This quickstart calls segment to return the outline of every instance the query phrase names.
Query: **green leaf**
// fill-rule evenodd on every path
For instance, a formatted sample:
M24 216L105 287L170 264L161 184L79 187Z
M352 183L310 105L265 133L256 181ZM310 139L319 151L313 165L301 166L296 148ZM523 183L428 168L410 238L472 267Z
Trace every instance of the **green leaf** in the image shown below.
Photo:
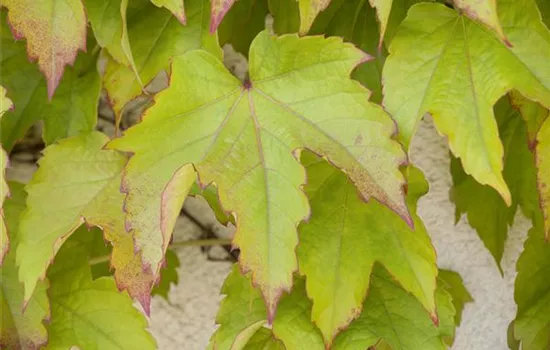
M536 152L537 182L540 199L540 205L544 219L544 223L543 227L546 237L550 237L550 118L547 118L543 124L537 136L535 154Z
M440 269L438 275L438 285L442 288L452 296L452 302L455 309L455 325L460 325L463 311L465 304L475 301L471 295L464 285L462 278L459 273L449 270Z
M76 240L69 240L63 247L57 255L54 263L47 273L51 284L48 294L51 302L51 320L48 326L49 341L46 349L67 349L75 346L82 350L93 349L157 349L154 339L147 330L147 320L132 304L132 300L124 293L118 292L114 279L109 277L103 277L93 280L88 262L86 247Z
M210 207L214 213L216 218L221 224L226 225L230 222L235 223L234 217L227 214L221 206L219 200L217 188L215 186L211 185L203 189L201 189L199 184L194 183L191 188L189 192L189 196L199 196L203 197Z
M146 2L135 10L128 22L128 34L136 67L143 85L148 85L157 74L168 69L171 59L189 50L201 48L221 58L222 52L218 44L216 35L211 35L208 31L209 20L208 15L210 9L208 0L186 0L187 25L183 26L171 13L162 8L158 8ZM104 79L104 85L118 121L119 121L123 107L132 100L142 94L142 87L134 72L128 67L110 59L107 64Z
M3 204L4 200L9 194L9 188L5 178L5 170L7 167L9 158L7 153L0 146L0 266L2 265L4 258L8 251L9 247L9 239L6 224L4 219ZM0 118L9 110L13 108L13 104L11 100L6 97L6 90L0 85Z
M510 95L511 105L518 110L527 124L527 129L529 142L529 146L532 150L536 145L536 137L544 121L549 115L550 111L539 104L531 101L525 98L515 91L511 91Z
M46 344L48 337L43 323L49 316L49 303L46 291L48 284L44 282L39 284L31 298L24 305L23 294L23 286L19 283L15 259L15 249L10 249L3 264L0 268L0 347L4 349L37 349ZM25 206L26 195L22 184L10 183L11 197L4 204L3 209L11 239L12 246L17 245L17 238L15 234L18 229L19 217Z
M222 21L234 4L236 0L212 0L211 12L210 23L210 32L213 33L217 30Z
M122 212L124 195L119 192L123 167L127 161L127 157L117 151L101 149L109 139L99 132L66 139L45 149L44 156L39 162L40 167L27 187L28 197L28 206L21 219L20 232L20 242L17 252L17 261L20 279L25 285L25 300L30 296L38 279L42 279L49 264L62 245L84 221L88 226L97 226L103 228L105 237L114 247L110 265L116 269L115 276L120 290L127 289L130 295L138 299L146 311L149 312L150 293L157 276L155 271L144 269L141 262L141 253L135 250L132 234L125 231L124 216ZM169 238L164 246L161 240L158 247L165 250Z
M357 320L351 323L349 327L336 338L333 350L352 349L366 349L376 344L381 337L393 350L446 349L445 340L454 336L454 308L452 304L450 295L443 289L436 289L436 300L439 319L439 327L435 325L426 310L417 302L415 298L399 287L388 272L376 267L372 275L369 293L363 305L363 311Z
M152 3L159 7L165 7L178 19L181 24L185 25L187 21L185 11L184 4L184 0L151 0Z
M540 15L533 0L501 0L498 7L502 27L507 29L505 33L513 47L506 47L492 32L466 17L440 4L418 4L412 7L391 44L383 73L384 87L384 106L399 124L400 137L407 147L416 129L418 120L428 113L432 115L438 132L448 137L450 147L455 156L460 157L466 173L471 174L478 182L494 187L501 195L507 204L511 204L511 194L501 174L502 169L503 147L498 137L497 125L492 112L492 107L498 99L511 89L516 89L523 95L546 106L550 107L550 66L547 61L550 56L550 33L540 20Z
M325 162L308 154L301 159L307 166L308 183L305 189L311 204L312 216L308 223L301 224L299 228L299 244L297 252L301 273L306 275L308 296L313 299L312 320L320 329L323 334L326 344L331 345L335 336L361 314L361 310L370 282L372 269L375 262L381 263L405 289L413 294L435 319L436 315L434 295L437 272L435 252L422 222L415 212L418 199L428 191L428 185L422 173L416 168L409 169L409 181L407 202L412 213L416 230L412 229L392 211L375 201L364 203L354 186L345 175Z
M299 31L301 35L307 34L313 23L315 19L319 13L327 8L331 1L332 0L296 0L299 2L300 18L300 27Z
M409 221L410 217L402 193L403 177L397 167L406 160L399 145L390 138L395 129L392 121L380 107L367 101L368 91L349 78L350 71L364 59L364 53L336 38L284 36L276 39L263 32L253 42L250 52L250 80L243 84L230 74L218 59L203 51L191 51L173 60L171 86L159 94L155 103L141 123L129 129L124 137L111 142L110 147L133 153L125 173L125 187L129 194L125 203L138 247L151 250L150 236L160 237L162 227L152 227L150 223L159 212L167 184L178 169L193 162L202 184L216 183L223 209L237 214L237 230L233 243L241 249L240 262L245 271L253 271L253 281L260 286L272 318L280 294L292 286L292 273L297 267L295 252L297 242L296 225L309 214L307 199L300 188L305 183L305 172L293 155L295 151L306 148L329 158L333 164L345 170L364 198L376 197ZM144 255L145 262L157 267L161 255ZM179 211L179 207L162 206L163 211ZM182 103L172 104L177 99Z
M518 306L516 318L513 324L515 339L520 340L522 345L521 349L530 350L541 350L548 349L550 345L550 281L544 277L550 275L550 246L545 242L541 215L539 214L535 219L534 227L530 230L528 239L525 243L523 252L518 260L517 267L518 272L515 283L515 300Z
M267 0L238 0L231 8L219 26L218 31L220 45L231 44L236 51L246 56L248 55L249 48L251 43L258 33L265 29L265 18L268 12L268 5Z
M128 0L84 0L89 20L99 45L107 50L112 57L121 64L130 67L135 73L139 83L139 78L131 50L128 34L127 23L127 14Z
M297 33L300 27L300 14L298 2L297 0L268 0L269 11L273 17L273 29L276 34L282 34Z
M260 328L251 338L243 349L244 350L285 350L283 343L279 340L275 338L270 330L266 328Z
M86 51L86 15L81 0L67 0L63 1L51 0L42 1L26 0L4 0L2 5L8 7L8 20L12 28L13 33L16 39L26 37L28 57L32 60L37 60L40 69L46 77L47 83L48 97L51 99L61 79L66 65L72 65L76 58L78 50Z
M506 42L507 40L499 20L497 10L497 0L454 0L455 6L471 18L483 23L496 32L500 38Z
M466 212L469 224L475 229L485 245L494 257L499 269L509 228L513 223L516 213L518 204L524 206L524 211L530 211L524 198L527 193L533 193L535 171L533 165L533 156L528 147L526 126L519 114L511 105L508 98L504 97L496 105L494 109L501 139L504 146L504 178L512 194L512 206L507 206L500 196L493 188L479 184L474 178L466 174L459 161L453 157L451 161L451 171L453 178L453 185L451 196L456 206L456 216L457 220Z
M172 285L177 285L179 282L179 278L177 268L180 267L180 263L179 259L177 255L174 251L169 249L165 254L165 259L164 266L160 273L160 280L159 284L154 287L151 294L154 295L159 295L163 297L166 301L169 301L168 294L170 290Z

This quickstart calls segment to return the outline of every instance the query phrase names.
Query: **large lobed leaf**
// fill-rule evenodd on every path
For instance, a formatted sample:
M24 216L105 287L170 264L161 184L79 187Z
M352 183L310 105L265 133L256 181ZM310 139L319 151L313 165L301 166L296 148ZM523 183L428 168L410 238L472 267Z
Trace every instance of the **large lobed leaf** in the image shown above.
M374 262L379 262L392 274L394 279L406 290L412 293L427 310L434 320L437 319L434 296L437 272L435 252L421 220L416 214L416 201L428 191L428 184L419 170L411 167L408 171L408 195L407 202L412 213L416 230L413 230L393 212L375 201L364 203L353 185L345 175L325 162L309 155L301 157L307 168L308 183L305 189L311 204L312 216L307 223L302 223L299 228L299 237L300 243L297 249L300 271L306 278L307 291L313 302L312 319L321 331L326 342L329 346L337 334L361 314L363 300L367 294Z
M221 304L216 320L219 325L210 342L209 349L262 349L279 349L284 347L288 349L319 350L327 348L323 342L321 333L310 320L312 306L306 294L304 281L300 278L296 278L295 285L291 293L282 297L271 331L263 327L266 322L267 311L258 290L253 287L249 276L243 276L236 265L225 282L221 292L227 295ZM382 339L395 350L446 349L444 340L454 335L454 309L449 295L443 288L438 288L436 297L440 318L438 328L425 309L409 294L399 287L389 274L377 266L371 281L370 292L363 305L363 311L357 320L355 321L337 337L333 349L344 349L363 350L380 343ZM281 342L269 340L268 334ZM258 348L253 347L252 344L259 344Z
M110 264L116 269L115 276L120 289L127 289L130 295L138 299L148 313L151 290L156 279L151 273L142 269L140 253L135 254L132 233L126 232L122 212L124 195L119 192L122 170L127 161L127 157L117 151L101 149L109 139L98 131L67 139L46 148L38 170L27 187L28 194L27 207L21 219L20 230L20 241L17 251L17 260L20 278L25 286L25 301L30 297L38 280L44 278L48 266L63 244L84 221L89 226L97 226L103 229L105 237L114 247Z
M41 1L27 0L4 0L2 5L8 8L8 20L11 25L12 31L16 39L27 38L27 50L29 58L33 60L37 59L40 69L46 78L47 82L48 97L51 99L60 81L67 63L72 65L77 55L78 49L86 51L86 14L81 0L45 0Z
M503 147L498 136L497 124L491 109L500 97L513 88L518 90L521 94L546 106L550 107L550 66L547 61L550 56L550 32L542 23L534 0L501 0L498 5L499 16L508 39L513 46L508 48L494 34L470 19L440 4L419 4L412 7L391 44L383 73L384 87L384 105L399 125L401 140L408 146L415 131L418 120L428 113L432 115L438 131L448 137L450 147L455 156L461 158L464 170L482 184L490 185L499 192L507 204L511 205L511 194L501 174L503 166Z
M19 283L18 274L15 259L15 249L10 249L0 270L0 349L37 349L46 344L48 339L46 329L43 323L50 315L50 307L48 297L46 293L48 286L46 282L39 283L31 298L25 302L23 285ZM12 247L16 246L18 242L17 232L19 223L19 217L25 206L26 195L22 184L10 183L11 196L4 204L3 209Z
M241 266L247 271L253 271L253 281L262 289L272 319L280 294L292 286L292 273L297 267L295 252L297 241L296 226L310 214L307 199L300 188L305 182L305 171L293 156L294 152L306 148L325 156L334 164L346 172L364 198L376 197L409 221L410 217L402 195L403 177L397 168L406 160L401 149L391 138L395 126L381 107L368 103L368 91L349 78L350 71L365 59L364 53L336 38L284 36L276 39L263 32L253 42L250 52L250 81L243 84L230 74L216 57L203 51L191 51L175 59L172 68L171 86L157 96L154 106L148 110L142 122L128 130L122 138L113 140L109 147L133 153L125 172L123 187L128 194L125 205L138 249L143 252L144 265L156 271L163 255L158 241L173 228L160 219L179 211L179 207L163 204L164 198L177 189L172 183L180 170L192 163L197 170L202 184L216 183L223 208L237 215L237 229L233 243L241 249Z

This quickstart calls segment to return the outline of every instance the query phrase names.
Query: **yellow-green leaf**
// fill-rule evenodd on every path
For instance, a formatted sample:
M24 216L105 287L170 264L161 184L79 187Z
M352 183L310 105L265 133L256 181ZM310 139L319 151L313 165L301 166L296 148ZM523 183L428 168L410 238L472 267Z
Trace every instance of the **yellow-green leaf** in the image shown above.
M132 69L112 59L108 60L104 77L104 86L118 122L121 116L122 110L127 103L142 94L142 85L147 86L156 75L168 69L172 58L192 49L204 49L221 58L222 54L218 44L216 35L212 35L208 32L209 18L209 0L186 0L187 25L183 25L169 12L163 8L158 8L147 2L138 7L128 22L128 34L137 72L141 83Z
M8 154L0 146L0 267L9 248L9 239L6 224L4 220L4 216L3 203L5 199L9 194L9 188L5 178L5 170L8 164ZM6 97L6 90L0 85L0 119L4 114L5 112L13 108L13 104L11 100Z
M184 0L151 0L152 3L159 7L164 7L168 9L178 20L182 25L186 25L186 20L187 22L184 5Z
M536 154L537 178L540 201L544 219L544 230L546 238L550 236L550 118L547 118L540 129L536 141L536 148L535 150Z
M412 230L406 223L393 212L376 201L364 203L347 176L323 161L308 154L302 156L302 160L307 166L308 183L305 189L311 204L312 216L309 221L299 227L299 244L297 252L301 274L305 274L308 294L313 301L312 319L322 332L326 343L330 345L337 334L362 313L362 304L370 283L372 269L375 262L381 263L406 290L416 297L435 320L436 315L434 294L437 274L436 257L428 235L421 220L415 213L417 200L428 191L428 185L421 172L415 168L409 168L407 201L413 217L416 230Z
M86 51L86 14L81 0L46 0L42 1L26 0L4 0L2 5L8 7L8 20L11 25L13 33L17 40L26 37L28 56L33 60L37 59L39 68L45 76L47 81L48 96L51 99L61 79L66 65L72 65L77 55L78 49Z
M204 51L191 51L174 59L170 87L159 94L155 103L141 123L129 129L122 138L113 140L110 147L134 153L125 171L126 207L130 224L135 231L135 240L140 250L145 248L144 263L156 268L161 258L161 249L153 240L160 240L165 229L171 231L171 226L157 226L160 209L178 212L180 207L161 206L166 186L178 169L193 162L203 186L216 182L221 203L225 210L236 213L237 229L233 243L241 249L240 262L245 271L253 271L253 280L261 288L272 317L280 294L292 286L292 273L297 267L295 252L297 241L296 227L309 213L307 199L300 188L305 182L305 171L292 154L306 148L325 156L336 166L345 170L364 198L374 197L389 206L407 220L411 220L403 196L403 177L398 168L406 160L401 148L391 137L395 126L382 108L368 102L368 91L348 77L354 67L364 59L364 53L338 38L284 36L277 38L263 32L253 41L250 52L250 80L243 84L230 74L217 58Z
M315 19L319 13L327 8L331 1L332 0L296 0L299 2L300 16L300 34L307 34L313 23Z
M23 286L19 281L15 259L15 249L11 249L6 257L4 263L0 268L0 349L37 349L46 344L48 339L44 322L49 316L49 303L46 291L48 283L40 283L31 297L26 304L23 297L24 293ZM11 240L12 245L16 246L18 240L16 234L19 222L19 217L25 206L26 196L22 184L10 183L11 197L4 204L4 213Z
M416 129L418 121L426 114L432 114L438 132L448 137L450 149L461 160L466 173L471 174L478 182L492 186L501 194L507 204L511 204L511 194L502 176L503 146L499 139L497 127L492 108L499 98L511 89L516 89L523 95L550 108L550 32L542 23L534 0L501 0L498 7L501 22L512 47L507 47L490 31L467 17L440 4L418 4L412 7L391 44L383 73L384 89L384 106L399 124L400 136L407 148Z
M211 8L210 29L210 33L214 33L222 22L225 16L232 7L236 0L212 0Z

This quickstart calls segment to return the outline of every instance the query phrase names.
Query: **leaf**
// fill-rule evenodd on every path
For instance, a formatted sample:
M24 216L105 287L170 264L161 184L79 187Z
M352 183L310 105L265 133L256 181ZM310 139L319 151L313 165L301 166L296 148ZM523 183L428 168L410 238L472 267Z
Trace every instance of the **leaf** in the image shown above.
M86 247L76 241L69 240L60 251L48 273L51 286L48 292L52 306L51 320L48 326L49 341L47 349L67 349L75 346L82 350L93 349L157 349L154 339L147 330L147 320L132 304L132 300L124 293L119 293L112 277L102 277L93 281L86 252Z
M210 32L213 33L216 31L224 18L237 0L212 0L211 14L210 23Z
M309 37L301 39L294 35L275 38L264 32L253 41L250 52L250 80L243 84L230 74L218 59L203 51L191 51L173 60L171 86L160 94L142 122L128 130L124 137L111 142L110 147L133 153L124 178L124 187L127 193L126 208L138 248L151 251L144 254L144 263L157 267L161 255L152 251L150 237L161 237L162 227L150 225L154 216L158 216L166 186L174 173L183 166L193 163L203 186L216 182L222 206L227 212L237 213L237 230L233 244L241 249L240 261L244 271L253 271L253 281L261 288L272 318L280 295L292 286L292 272L298 268L294 250L297 243L296 227L309 213L307 200L300 188L305 183L305 171L292 155L295 151L306 148L329 158L333 164L346 171L365 199L373 197L385 203L404 218L410 219L402 194L403 177L397 168L406 160L398 144L390 138L395 129L392 121L380 107L367 102L368 91L349 78L350 71L364 59L364 53L336 38ZM179 207L162 206L161 218L165 211L179 211ZM145 204L150 212L144 213Z
M186 16L184 6L184 0L151 0L152 3L159 7L165 7L178 19L181 24L186 25Z
M497 0L454 0L455 6L471 18L483 23L496 32L503 41L509 45L498 17L497 8Z
M221 46L227 44L231 44L236 51L246 56L248 55L249 48L252 41L258 33L265 29L265 18L268 13L268 5L267 0L238 0L231 8L225 16L218 29L219 41Z
M283 34L298 33L300 26L300 15L299 4L297 0L268 0L269 11L273 18L273 29L276 34Z
M475 301L471 295L464 285L462 278L457 272L449 270L440 269L438 275L438 286L440 286L448 293L452 296L452 301L456 314L455 312L454 322L457 326L461 324L462 312L464 308L465 304Z
M471 174L478 182L494 187L501 195L507 204L511 204L511 194L501 174L502 169L503 148L498 136L497 126L491 109L500 97L510 90L515 89L525 96L546 106L550 105L550 67L547 63L550 56L550 33L540 20L540 14L532 0L501 0L498 7L499 15L503 28L507 28L506 34L513 47L507 47L490 32L471 20L440 4L418 4L412 7L391 44L383 73L384 89L384 105L399 125L400 139L408 147L419 119L427 113L432 115L438 131L449 138L449 145L454 155L460 157L466 173Z
M188 195L193 196L199 196L203 197L210 207L214 213L216 218L221 224L226 225L230 222L235 224L234 217L229 215L224 211L219 202L218 193L216 186L211 185L203 189L201 189L199 184L194 183L191 188Z
M534 222L534 226L530 231L522 253L517 264L517 273L514 298L518 306L516 318L513 324L515 339L520 340L522 345L521 349L532 350L540 350L547 349L550 345L550 285L548 279L544 277L550 273L550 246L544 240L542 217L540 211Z
M393 3L393 0L369 0L370 5L376 9L378 19L380 23L380 32L379 47L382 42L385 35ZM400 6L395 6L398 8Z
M170 301L168 295L172 285L177 285L179 282L179 278L177 268L181 267L180 266L180 261L176 253L172 250L168 249L165 254L165 265L160 274L160 280L159 284L154 287L151 294L154 295L159 295L163 297L166 301Z
M5 178L5 170L7 167L9 159L8 154L0 147L0 267L3 263L3 260L9 249L9 239L6 224L4 218L3 202L9 194L9 188ZM11 100L6 97L6 90L0 85L0 118L9 110L13 108L13 104Z
M18 40L26 36L28 57L32 60L38 60L38 66L46 78L47 83L48 96L50 100L61 79L66 65L73 65L78 50L86 51L86 15L81 0L66 0L62 1L54 0L39 1L29 0L4 0L2 4L8 8L8 20L11 26L14 37Z
M331 1L332 0L296 0L299 2L300 16L300 28L299 30L300 34L305 35L309 30L315 19L319 13L327 8Z
M308 223L301 224L299 228L299 244L297 252L301 274L305 274L308 295L313 301L312 320L320 329L327 345L330 346L335 336L361 314L362 305L367 293L374 263L378 262L384 265L405 290L412 293L431 314L433 318L437 319L434 296L437 272L435 252L421 220L415 213L417 200L428 191L428 185L422 173L416 168L409 169L408 204L414 219L415 231L389 209L374 201L365 204L346 175L330 166L325 162L308 155L302 157L302 162L306 163L308 183L305 189L311 204L312 216Z
M131 50L128 34L127 25L127 14L128 0L84 0L89 20L99 45L105 48L114 59L121 64L131 68L135 73L140 84L141 85Z
M525 98L513 90L510 94L510 99L513 107L517 109L527 124L527 128L530 149L534 149L536 145L536 138L542 124L549 115L549 111L540 105Z
M277 339L273 336L271 331L266 328L260 328L252 337L245 346L243 350L285 350L284 344Z
M451 171L453 178L453 185L451 197L456 206L456 216L457 220L466 212L469 224L475 229L485 245L490 251L502 273L500 262L502 258L509 228L513 223L516 213L518 204L524 206L523 210L530 211L526 206L525 193L532 193L535 185L534 177L533 156L528 147L526 127L518 112L513 109L507 97L503 97L496 105L494 109L501 139L504 146L504 166L503 175L512 195L512 206L507 206L500 196L493 188L479 184L474 178L466 174L459 161L453 157L451 161Z
M46 292L48 284L44 282L39 284L29 301L25 305L23 298L23 286L19 283L15 261L15 249L11 249L7 255L4 263L0 268L0 311L0 348L5 349L37 349L46 344L48 337L43 323L49 316L49 304ZM16 234L20 213L24 210L26 196L22 184L10 183L11 197L4 204L3 210L13 246L17 245L17 238Z
M102 227L105 237L114 247L110 264L116 269L115 276L118 285L121 290L127 289L130 295L140 301L146 311L149 312L150 293L156 278L154 271L143 270L141 262L141 254L135 252L132 234L125 231L122 212L124 195L119 192L122 170L127 160L126 156L116 151L102 149L109 138L99 132L96 132L66 139L45 149L44 156L39 162L40 167L26 188L28 193L28 206L21 219L20 230L20 242L17 252L17 261L20 279L25 285L25 301L30 296L38 279L43 279L48 266L62 245L81 224ZM159 248L164 249L161 241Z
M189 50L201 48L221 58L222 52L217 43L217 37L208 32L208 18L209 4L208 0L186 0L187 25L183 26L177 19L164 9L155 7L147 2L136 10L128 23L128 33L137 71L143 85L148 85L157 74L169 68L170 60L174 57L180 55ZM104 86L107 91L108 98L114 110L118 125L124 105L142 94L142 87L135 74L130 68L113 60L108 60L104 77Z
M352 349L366 349L370 346L375 346L381 337L393 350L440 349L447 349L445 339L454 337L454 308L449 294L442 289L436 289L436 300L439 318L439 327L436 326L426 311L413 297L398 286L389 273L377 267L373 272L369 294L363 305L363 311L358 319L351 323L349 327L336 338L333 350Z
M537 136L537 143L535 151L536 156L537 178L537 182L540 199L540 205L544 219L544 230L546 238L550 236L550 118L547 118L540 129Z

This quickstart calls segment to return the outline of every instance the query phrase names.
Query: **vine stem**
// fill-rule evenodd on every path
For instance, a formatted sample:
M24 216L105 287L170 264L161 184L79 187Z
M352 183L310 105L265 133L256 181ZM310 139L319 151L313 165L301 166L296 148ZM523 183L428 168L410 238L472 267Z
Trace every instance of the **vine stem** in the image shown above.
M201 247L221 245L231 245L231 239L205 239L201 240L197 240L183 241L173 243L168 246L168 249L174 249L186 247L197 247L195 246ZM110 255L103 255L105 256L100 256L89 259L89 265L94 265L110 261Z

